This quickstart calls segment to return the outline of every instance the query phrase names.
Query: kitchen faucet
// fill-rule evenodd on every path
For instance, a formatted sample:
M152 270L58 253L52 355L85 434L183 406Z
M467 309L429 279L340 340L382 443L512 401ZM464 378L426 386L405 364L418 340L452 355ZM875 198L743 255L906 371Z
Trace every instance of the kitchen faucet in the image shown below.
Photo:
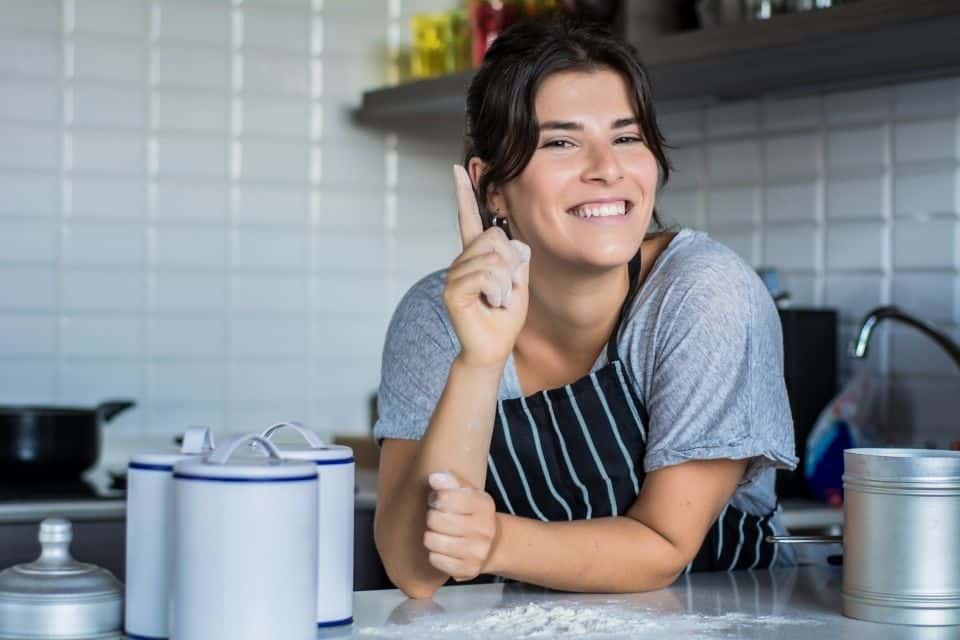
M850 348L851 355L856 358L866 358L869 342L874 328L880 322L886 319L897 320L914 328L925 334L937 343L953 360L960 368L960 346L947 335L928 324L904 312L895 306L880 306L867 313Z

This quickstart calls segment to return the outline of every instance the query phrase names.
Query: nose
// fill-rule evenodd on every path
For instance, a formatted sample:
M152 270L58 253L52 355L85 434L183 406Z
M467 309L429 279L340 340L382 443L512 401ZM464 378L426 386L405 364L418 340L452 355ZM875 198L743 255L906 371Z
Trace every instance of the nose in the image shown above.
M612 148L608 145L596 145L589 153L589 159L582 175L584 182L598 182L606 184L614 184L623 178L622 168Z

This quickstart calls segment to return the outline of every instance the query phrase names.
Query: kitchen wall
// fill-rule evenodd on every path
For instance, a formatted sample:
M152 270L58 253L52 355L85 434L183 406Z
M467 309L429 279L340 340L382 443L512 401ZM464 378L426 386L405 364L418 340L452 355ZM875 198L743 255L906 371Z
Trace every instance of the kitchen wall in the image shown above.
M935 442L942 446L960 438L955 422L958 382L955 364L923 335L901 325L884 324L876 332L867 364L850 359L845 351L863 315L876 305L893 303L960 338L957 270L960 265L957 218L960 213L960 77L801 97L754 100L684 111L663 108L660 114L669 139L678 147L671 156L678 169L659 201L668 219L706 230L754 265L779 267L795 304L836 307L841 315L839 365L842 382L858 367L867 366L878 382L885 416L883 427L892 441Z
M356 128L349 116L363 89L389 81L388 45L404 15L398 3L337 1L20 0L0 3L0 403L91 403L118 396L135 397L141 405L106 430L108 442L169 436L191 423L209 423L220 431L255 428L281 418L302 419L324 432L366 432L368 419L367 397L378 384L380 350L390 310L413 269L425 267L426 255L399 266L406 244L398 243L398 173L413 182L418 165L411 161L398 170L396 142L384 134Z
M390 60L407 40L409 14L452 4L441 0L238 0L201 3L183 0L8 0L0 5L0 402L91 403L117 396L135 396L141 406L107 429L108 450L173 435L187 424L208 423L220 432L250 429L280 418L302 419L323 432L363 433L367 427L367 397L376 387L383 335L392 308L412 281L452 260L458 248L450 165L459 158L458 122L425 122L420 129L390 133L355 126L349 115L363 91L397 77ZM695 109L663 104L661 115L677 170L659 202L666 219L704 229L742 254L751 264L780 267L796 304L833 305L842 311L845 342L863 311L876 304L895 302L957 335L960 187L960 78L792 99L769 99ZM957 435L949 416L957 383L953 365L915 333L881 328L868 366L884 376L890 426L905 437L944 441ZM842 375L852 368L843 356Z

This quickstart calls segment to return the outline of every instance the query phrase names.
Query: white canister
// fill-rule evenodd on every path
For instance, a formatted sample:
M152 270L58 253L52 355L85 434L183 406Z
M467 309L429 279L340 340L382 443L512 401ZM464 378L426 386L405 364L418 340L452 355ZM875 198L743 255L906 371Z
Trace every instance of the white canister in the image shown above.
M176 537L174 559L175 572L171 630L175 640L261 640L266 637L288 640L314 640L317 587L316 564L317 499L317 467L312 463L283 460L273 444L253 434L232 437L203 460L180 461L174 468ZM255 442L269 457L233 457L239 448Z
M280 451L282 458L311 461L317 465L318 477L318 505L317 570L318 580L317 627L333 627L352 623L354 550L354 509L355 465L352 448L346 446L325 444L315 433L294 422L273 425L264 432L263 437L269 439L281 428L293 429L302 435L307 444L299 447L284 446Z
M170 569L173 556L174 530L174 489L173 468L176 463L192 457L208 454L213 449L213 441L208 427L190 427L185 433L180 451L136 454L128 463L127 480L126 531L126 569L124 629L129 638L158 639L168 637L168 611L172 576Z

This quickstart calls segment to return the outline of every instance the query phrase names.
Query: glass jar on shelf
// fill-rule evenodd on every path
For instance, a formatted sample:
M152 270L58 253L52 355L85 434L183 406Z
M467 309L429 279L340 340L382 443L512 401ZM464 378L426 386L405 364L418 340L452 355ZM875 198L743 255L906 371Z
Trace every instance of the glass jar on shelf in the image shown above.
M475 68L481 64L483 57L491 43L507 28L518 20L521 14L521 7L518 0L469 0L468 5L472 34L472 63Z
M471 67L471 26L466 9L452 9L443 12L416 14L411 17L412 48L410 61L411 77L421 79L461 71Z
M445 71L449 74L469 69L472 65L471 52L472 41L471 24L467 9L454 9L447 12L448 29L449 37L446 48Z
M413 15L410 20L412 41L411 62L411 75L415 78L429 78L444 73L446 54L446 43L450 38L445 32L448 28L444 13L422 13Z

